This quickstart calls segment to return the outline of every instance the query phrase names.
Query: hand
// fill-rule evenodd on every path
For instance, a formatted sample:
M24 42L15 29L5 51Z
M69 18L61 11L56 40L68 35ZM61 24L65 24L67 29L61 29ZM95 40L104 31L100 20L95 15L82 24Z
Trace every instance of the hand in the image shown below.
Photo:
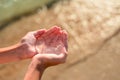
M37 54L35 46L37 38L43 35L46 31L45 29L41 29L41 30L29 32L22 38L21 43L28 48L24 49L27 50L23 52L25 53L21 56L24 58L30 58L34 56L36 54ZM21 55L21 54L20 53L20 55Z
M37 39L35 46L36 46L36 50L38 54L37 54L33 57L30 65L29 66L28 70L24 79L25 80L37 80L41 79L42 75L44 71L47 67L57 65L57 64L64 63L66 59L67 55L67 35L66 31L62 31L59 27L54 27L50 29L44 32L46 33L43 34L38 36Z
M39 54L35 55L34 58L35 59L37 59L41 61L42 59L42 63L43 63L45 67L47 67L59 64L65 62L67 55L67 35L66 31L62 31L59 27L54 27L50 29L51 30L46 31L46 33L42 35L42 36L37 39L36 45L36 49Z

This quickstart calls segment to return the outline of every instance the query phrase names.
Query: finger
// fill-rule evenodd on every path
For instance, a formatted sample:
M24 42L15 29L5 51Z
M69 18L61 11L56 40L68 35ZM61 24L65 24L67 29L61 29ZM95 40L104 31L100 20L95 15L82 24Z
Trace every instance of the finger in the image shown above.
M50 40L49 43L50 46L55 47L59 44L58 42L58 38L60 34L60 33L56 31L57 32L53 34L55 35L51 36L51 41L50 38L48 39Z
M58 38L60 34L59 35L58 31L54 37L53 42L57 42Z
M46 31L46 29L41 29L37 31L36 30L34 34L36 38L37 39L43 35Z
M54 46L54 43L57 43L53 40L57 37L58 30L55 31L48 36L46 36L45 35L44 40L46 40L46 44L50 46Z
M58 29L53 32L54 33L49 34L48 38L50 39L50 38L54 39L60 31L60 29Z
M61 29L59 27L55 26L50 29L46 31L48 32L45 33L45 35L43 35L43 37L51 35L54 31L59 31Z
M67 51L68 49L68 36L66 31L64 29L62 33L62 37L63 39L62 40Z
M60 41L62 41L62 29L59 33L58 40L57 39L58 43Z
M58 28L56 29L48 35L46 35L47 31L45 34L45 35L42 36L42 38L46 41L46 45L50 45L48 46L53 45L54 47L54 43L53 39L56 38L57 34L58 32L59 34L60 28Z
M55 47L56 47L60 45L64 47L62 40L62 31L59 31L59 34L58 32L55 38L54 38L52 43L50 44L53 45ZM61 50L61 49L60 48L60 50Z

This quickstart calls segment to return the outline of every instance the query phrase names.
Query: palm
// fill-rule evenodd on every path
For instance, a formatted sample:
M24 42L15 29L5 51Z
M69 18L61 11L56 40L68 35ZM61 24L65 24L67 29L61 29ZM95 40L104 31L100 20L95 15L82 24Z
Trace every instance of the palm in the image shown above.
M60 28L53 28L49 30L37 40L36 44L36 48L39 54L40 53L42 55L47 55L45 56L47 59L46 63L47 65L48 66L55 65L61 63L63 60L64 62L66 58L66 54L67 50L66 52L67 46L67 36L65 32L60 30Z
M38 39L36 43L36 47L39 53L56 53L57 54L65 52L64 49L65 51L65 45L67 45L65 38L66 38L65 32L64 34L61 30L60 32L60 28L56 28L48 30L45 34Z

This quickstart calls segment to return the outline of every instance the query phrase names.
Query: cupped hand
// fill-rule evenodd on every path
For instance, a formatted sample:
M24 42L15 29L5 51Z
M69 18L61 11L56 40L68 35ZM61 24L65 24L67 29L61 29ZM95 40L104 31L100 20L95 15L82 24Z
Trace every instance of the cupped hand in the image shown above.
M62 30L58 27L54 27L52 28L47 31L46 32L46 33L42 35L42 36L37 39L36 45L36 49L38 53L38 54L34 56L36 58L41 60L41 58L46 67L52 66L58 64L65 62L67 55L67 32L63 30Z

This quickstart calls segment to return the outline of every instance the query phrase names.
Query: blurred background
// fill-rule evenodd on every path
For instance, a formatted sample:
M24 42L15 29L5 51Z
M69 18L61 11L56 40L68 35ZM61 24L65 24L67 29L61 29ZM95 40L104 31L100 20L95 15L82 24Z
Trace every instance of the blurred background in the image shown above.
M57 25L68 31L69 36L69 54L66 63L61 65L49 68L46 70L42 78L42 80L120 80L120 0L0 0L0 47L6 47L15 44L20 41L20 40L27 32L45 28L47 29L55 25ZM0 64L0 80L23 80L25 73L30 62L30 60L22 60L24 61L20 61L6 64Z

